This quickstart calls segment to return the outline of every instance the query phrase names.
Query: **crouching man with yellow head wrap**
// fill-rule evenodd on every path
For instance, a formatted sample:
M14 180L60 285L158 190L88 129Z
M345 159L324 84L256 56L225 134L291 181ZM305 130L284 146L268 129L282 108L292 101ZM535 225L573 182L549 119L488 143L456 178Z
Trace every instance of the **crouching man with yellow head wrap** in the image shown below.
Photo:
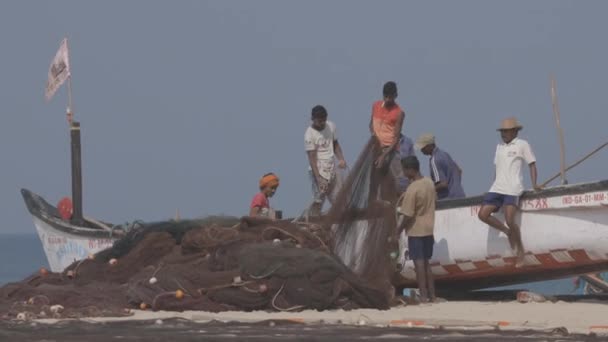
M275 174L271 173L267 173L260 179L259 184L260 192L255 195L252 200L250 205L250 209L249 216L256 217L267 217L273 219L275 218L275 212L270 207L269 202L269 198L274 195L279 185L279 178Z

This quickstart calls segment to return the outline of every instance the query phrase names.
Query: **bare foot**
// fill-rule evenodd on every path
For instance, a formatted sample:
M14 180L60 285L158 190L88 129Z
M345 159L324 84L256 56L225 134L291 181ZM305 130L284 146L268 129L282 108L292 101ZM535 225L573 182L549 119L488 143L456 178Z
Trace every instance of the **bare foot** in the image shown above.
M525 266L525 253L521 250L518 249L517 257L515 266L516 268L520 268Z

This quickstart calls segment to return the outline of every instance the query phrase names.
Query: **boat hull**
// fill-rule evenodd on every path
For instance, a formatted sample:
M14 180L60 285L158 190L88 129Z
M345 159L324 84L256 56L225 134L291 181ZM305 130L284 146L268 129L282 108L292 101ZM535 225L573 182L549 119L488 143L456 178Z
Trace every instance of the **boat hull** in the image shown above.
M544 196L532 193L522 198L517 221L521 228L522 240L526 253L524 267L515 267L515 255L511 249L506 235L481 222L477 217L481 204L481 198L466 201L467 205L442 203L436 213L434 254L431 260L432 270L438 287L454 289L461 288L472 289L552 279L608 269L608 182L600 182L592 186L587 185L565 187L548 192ZM399 285L416 287L414 265L405 252L400 255L399 264L403 265L400 274ZM401 251L407 251L407 239L403 235L400 241ZM497 217L504 221L503 213L496 213Z
M109 238L89 237L82 235L75 235L67 233L57 229L50 224L38 218L34 217L34 223L48 261L51 272L61 272L68 266L74 262L85 258L100 251L108 248L112 246L115 239Z
M83 259L90 255L98 252L112 246L112 244L120 237L111 230L105 230L97 228L85 227L72 225L71 223L60 218L57 208L51 205L40 196L26 189L22 189L21 192L29 212L32 214L35 227L41 242L51 270L53 272L62 272L64 269L75 261Z

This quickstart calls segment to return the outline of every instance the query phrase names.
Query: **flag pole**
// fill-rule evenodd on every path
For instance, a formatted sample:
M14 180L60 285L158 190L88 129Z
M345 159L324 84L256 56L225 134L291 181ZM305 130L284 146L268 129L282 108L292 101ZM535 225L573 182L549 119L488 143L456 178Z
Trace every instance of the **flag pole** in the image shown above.
M67 120L70 127L72 126L73 118L73 110L72 89L72 80L71 73L70 71L67 81L68 104L67 111ZM65 39L68 58L69 60L69 42L67 38L67 36Z
M67 114L66 112L67 117L68 125L71 126L73 121L73 112L72 91L72 80L71 75L69 75L67 81L68 103L67 110Z
M72 224L80 226L84 224L82 193L82 171L81 148L80 122L73 121L73 108L72 85L72 78L70 73L67 79L67 93L68 101L67 114L67 119L70 129L71 161L72 189L73 211L71 221ZM66 37L66 47L69 52L68 42Z

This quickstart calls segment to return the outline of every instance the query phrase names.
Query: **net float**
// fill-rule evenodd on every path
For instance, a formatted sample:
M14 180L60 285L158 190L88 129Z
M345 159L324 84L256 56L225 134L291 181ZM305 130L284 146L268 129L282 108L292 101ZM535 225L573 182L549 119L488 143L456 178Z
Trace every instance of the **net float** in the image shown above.
M184 296L184 292L181 290L179 289L175 291L175 297L178 299L182 299Z

